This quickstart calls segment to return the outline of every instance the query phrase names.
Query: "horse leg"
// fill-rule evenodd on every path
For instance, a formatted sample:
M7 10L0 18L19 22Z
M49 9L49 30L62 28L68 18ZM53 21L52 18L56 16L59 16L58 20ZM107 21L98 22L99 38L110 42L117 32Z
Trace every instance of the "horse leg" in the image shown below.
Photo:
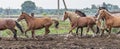
M29 29L28 28L25 32L25 35L28 39L27 31L31 30Z
M103 31L100 33L101 38L104 33L104 29L100 29Z
M88 32L89 32L89 28L91 27L87 26L86 34L85 33L85 37Z
M49 31L50 33L49 26L46 26L45 28L45 32L44 36L47 35L48 35Z
M82 38L83 31L83 27L81 27L81 36Z
M76 26L74 26L70 29L69 34L71 33L73 29L75 29Z
M17 40L18 40L17 35L17 30L15 29L9 29L13 32L14 36L13 37Z
M109 27L109 33L108 31L109 35L107 38L109 38L111 33L111 29L113 28Z
M96 34L93 28L93 26L90 27L93 33L94 33L93 36L94 38Z
M96 34L100 33L99 27L97 26L96 25L97 29Z
M79 26L78 28L77 26L76 34L78 35Z
M33 30L31 31L32 35L32 38L35 39L35 31Z

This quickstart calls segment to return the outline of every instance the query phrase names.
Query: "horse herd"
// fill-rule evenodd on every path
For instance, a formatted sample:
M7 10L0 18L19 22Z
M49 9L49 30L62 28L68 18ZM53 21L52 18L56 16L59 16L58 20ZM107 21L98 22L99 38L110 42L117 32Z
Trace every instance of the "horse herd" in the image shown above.
M76 33L77 36L78 34L78 29L81 28L81 37L83 33L83 28L86 27L87 27L87 31L85 32L88 32L90 28L92 30L94 34L96 34L100 32L99 30L103 31L100 33L102 37L103 33L104 35L104 30L105 30L109 33L109 37L111 32L112 27L119 28L120 26L120 17L114 16L113 16L105 9L99 9L98 12L97 18L96 16L86 16L85 13L82 12L78 10L74 11L76 12L66 11L64 13L64 19L63 17L64 22L67 18L70 20L71 29L70 27L69 33L72 33L72 30L76 28L77 28ZM28 37L27 32L27 31L31 31L32 37L33 38L35 39L35 31L36 29L40 29L45 28L45 32L44 36L45 36L50 32L49 28L53 23L55 24L55 28L58 28L59 22L60 21L47 17L39 18L35 18L33 12L31 16L24 12L23 11L19 17L18 17L17 21L10 19L0 19L0 30L3 30L8 29L12 31L14 35L13 37L17 40L18 40L17 35L17 30L15 29L15 25L16 26L20 29L21 33L25 33L25 36ZM21 26L18 22L22 20L23 20L24 18L27 24L27 28L24 32ZM102 19L106 20L104 21L104 25L102 27L101 19ZM97 27L97 31L96 32L93 28L93 26L96 26Z

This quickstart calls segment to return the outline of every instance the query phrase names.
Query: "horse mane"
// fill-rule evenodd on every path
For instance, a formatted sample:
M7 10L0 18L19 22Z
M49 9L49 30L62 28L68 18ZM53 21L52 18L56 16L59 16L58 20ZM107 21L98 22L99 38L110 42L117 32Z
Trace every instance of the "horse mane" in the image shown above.
M68 11L65 11L70 14L68 15L80 16L74 12Z
M74 11L77 12L78 12L82 14L82 15L83 16L86 17L86 14L79 10ZM77 15L80 15L81 16L80 14Z
M25 13L21 13L24 14L30 17L30 18L34 18L28 14L24 12Z

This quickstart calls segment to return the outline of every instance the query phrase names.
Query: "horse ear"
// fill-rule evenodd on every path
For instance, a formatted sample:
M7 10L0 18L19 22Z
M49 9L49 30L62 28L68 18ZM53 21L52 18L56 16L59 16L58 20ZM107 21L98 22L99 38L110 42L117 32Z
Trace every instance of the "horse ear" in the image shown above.
M65 13L66 14L67 14L66 10Z
M21 13L24 14L24 12Z

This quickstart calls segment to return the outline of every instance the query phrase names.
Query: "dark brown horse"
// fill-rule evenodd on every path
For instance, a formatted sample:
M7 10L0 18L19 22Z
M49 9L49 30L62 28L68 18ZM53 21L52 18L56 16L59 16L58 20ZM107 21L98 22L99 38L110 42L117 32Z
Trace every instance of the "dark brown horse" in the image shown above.
M87 31L88 33L90 27L94 33L93 26L95 23L95 22L94 18L90 17L81 17L77 14L74 12L66 11L64 14L64 22L68 17L69 19L71 24L71 28L69 32L69 33L73 32L71 31L77 27L76 35L77 33L78 35L78 28L80 28L87 27ZM82 35L82 30L81 32L81 37Z
M87 17L85 13L79 10L76 10L75 13L82 17ZM100 32L99 27L95 26L97 27L96 34ZM96 21L96 17L95 16L91 16L93 20L94 18ZM81 34L83 30L83 29L81 26ZM77 33L79 28L77 26L77 31L76 31ZM96 23L95 21L94 25Z
M16 25L20 30L23 34L23 32L22 28L19 23L11 19L2 19L4 18L0 19L0 30L4 30L8 29L12 31L14 35L13 37L17 40L18 39L17 36L17 30L15 28Z
M54 22L55 23L55 27L58 28L59 22L56 20L49 18L50 17L37 18L30 16L27 14L23 12L22 13L17 20L19 21L25 19L25 20L27 23L28 28L25 32L26 37L28 37L26 33L26 32L31 30L32 36L34 39L35 37L34 32L36 29L40 29L45 28L45 34L43 35L47 35L50 31L49 28L53 23Z

